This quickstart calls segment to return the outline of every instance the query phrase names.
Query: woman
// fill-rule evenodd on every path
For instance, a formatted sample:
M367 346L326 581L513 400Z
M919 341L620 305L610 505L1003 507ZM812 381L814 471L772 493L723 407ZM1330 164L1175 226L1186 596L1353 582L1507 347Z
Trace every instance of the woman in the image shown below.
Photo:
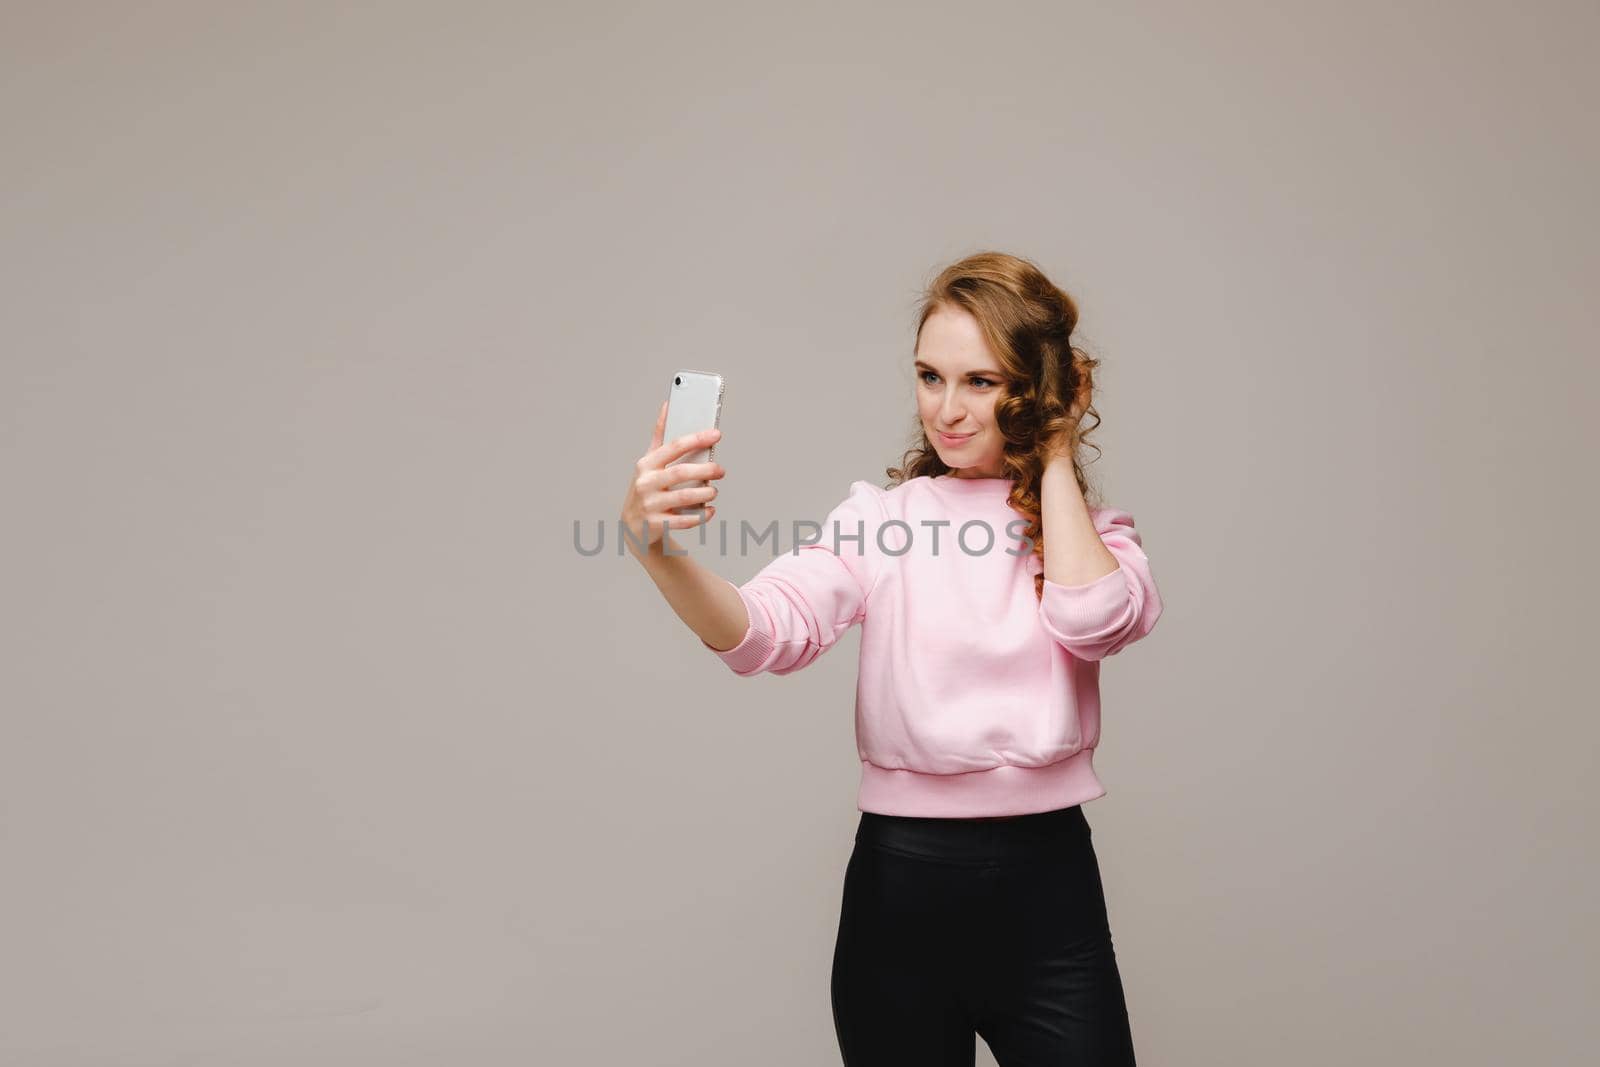
M973 1064L980 1034L1001 1066L1135 1063L1099 870L1082 804L1105 794L1091 763L1100 736L1099 663L1152 631L1163 607L1131 513L1092 504L1078 451L1099 419L1092 406L1094 361L1071 344L1076 305L1030 262L1000 253L980 253L946 267L924 295L914 349L918 440L884 489L859 480L824 523L820 540L779 556L741 587L660 546L668 530L698 523L671 510L715 499L715 485L671 491L677 481L722 478L720 463L664 465L719 438L715 430L663 444L664 406L623 507L622 520L650 537L632 550L681 619L738 675L791 673L816 660L854 623L862 626L855 723L862 770L856 843L847 867L830 985L837 1038L848 1066Z

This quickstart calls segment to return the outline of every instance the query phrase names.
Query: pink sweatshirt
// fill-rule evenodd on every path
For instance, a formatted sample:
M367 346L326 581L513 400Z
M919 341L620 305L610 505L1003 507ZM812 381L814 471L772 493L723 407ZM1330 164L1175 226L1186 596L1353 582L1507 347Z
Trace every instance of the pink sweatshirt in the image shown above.
M886 490L865 481L852 482L849 496L822 521L819 541L781 553L743 585L733 584L747 608L749 631L735 648L715 652L737 675L787 674L811 664L857 622L862 625L855 710L857 749L863 766L857 809L891 815L966 817L1026 814L1078 804L1106 794L1091 762L1100 734L1099 662L1151 632L1163 605L1130 513L1112 508L1092 509L1095 526L1120 568L1087 584L1066 586L1045 580L1042 600L1036 599L1033 579L1043 568L1022 538L1026 520L1007 503L1011 480L923 476Z

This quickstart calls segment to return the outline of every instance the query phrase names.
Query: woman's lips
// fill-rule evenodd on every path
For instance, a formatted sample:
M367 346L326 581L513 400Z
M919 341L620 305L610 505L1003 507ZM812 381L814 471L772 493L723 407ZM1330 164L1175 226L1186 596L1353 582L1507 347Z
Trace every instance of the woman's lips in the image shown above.
M958 445L970 439L974 434L953 435L941 432L937 435L941 438L942 443L953 446Z

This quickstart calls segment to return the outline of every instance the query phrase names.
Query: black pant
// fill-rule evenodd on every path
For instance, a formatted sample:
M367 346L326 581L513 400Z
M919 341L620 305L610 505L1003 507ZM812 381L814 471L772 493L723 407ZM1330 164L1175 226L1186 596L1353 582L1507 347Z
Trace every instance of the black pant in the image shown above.
M831 980L832 1012L845 1067L970 1067L975 1061L975 1034L982 1036L1000 1067L1122 1066L1135 1064L1129 1020L1111 939L1101 878L1086 817L1076 806L1004 820L905 817L862 812L846 874Z

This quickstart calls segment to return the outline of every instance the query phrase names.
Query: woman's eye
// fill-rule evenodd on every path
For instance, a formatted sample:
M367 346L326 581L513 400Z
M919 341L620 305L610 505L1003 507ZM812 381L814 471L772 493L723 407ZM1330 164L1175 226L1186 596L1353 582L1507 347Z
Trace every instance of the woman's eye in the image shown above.
M983 377L975 376L969 380L975 385L980 386L981 391L985 391L989 388L999 384L993 380ZM919 379L926 384L930 378L937 379L938 376L936 372L928 371L923 371L919 373Z

